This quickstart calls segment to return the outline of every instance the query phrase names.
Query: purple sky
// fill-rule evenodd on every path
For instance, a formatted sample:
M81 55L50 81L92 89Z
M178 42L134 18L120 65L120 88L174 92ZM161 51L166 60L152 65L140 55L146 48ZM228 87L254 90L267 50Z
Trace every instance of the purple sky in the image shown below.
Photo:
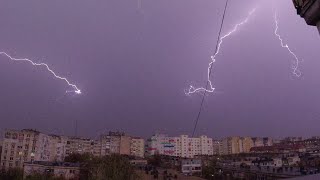
M194 122L201 100L201 95L185 96L184 91L189 85L202 86L206 83L207 67L214 49L219 28L224 1L212 0L142 0L142 9L138 9L136 0L127 0L89 1L85 0L69 1L62 0L48 1L25 1L11 0L0 3L0 51L5 51L15 57L28 58L47 63L59 74L65 76L79 87L84 92L81 96L64 95L64 91L70 88L62 81L54 79L44 68L36 68L26 63L13 62L3 56L0 57L0 131L6 128L36 128L43 131L70 135L74 135L74 122L78 120L78 134L93 137L104 131L113 130L122 130L134 135L146 137L155 132L163 132L173 135L192 132ZM291 0L283 0L275 3L279 13L279 31L284 40L297 55L304 60L300 67L303 74L299 79L291 73L292 57L287 50L280 47L280 42L274 34L273 10L270 1L244 0L239 1L231 0L227 13L222 34L226 33L237 23L244 19L252 8L259 6L253 18L236 33L225 40L214 67L212 79L217 92L208 95L196 134L206 134L216 138L235 135L246 136L271 136L276 137L293 135L300 136L319 135L320 115L320 86L319 35L316 28L307 26L303 20L297 16Z

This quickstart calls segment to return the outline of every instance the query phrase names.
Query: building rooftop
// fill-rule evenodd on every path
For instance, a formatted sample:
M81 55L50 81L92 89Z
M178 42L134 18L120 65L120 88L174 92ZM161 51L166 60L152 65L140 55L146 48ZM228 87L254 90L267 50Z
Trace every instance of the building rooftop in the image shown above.
M311 175L303 176L295 178L291 178L290 180L316 180L320 179L320 174L314 174L316 175Z
M54 166L65 167L80 167L80 164L78 163L61 162L56 162L40 161L35 161L33 162L25 162L25 164L41 165L45 166L49 166L56 167Z

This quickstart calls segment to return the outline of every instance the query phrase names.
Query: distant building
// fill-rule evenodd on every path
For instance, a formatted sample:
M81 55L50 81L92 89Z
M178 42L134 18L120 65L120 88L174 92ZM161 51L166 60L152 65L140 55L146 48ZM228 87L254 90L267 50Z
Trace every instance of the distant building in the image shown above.
M272 145L274 146L257 147L255 147L251 148L250 152L257 153L282 153L299 152L306 152L306 150L305 146L301 145Z
M244 138L240 138L240 143L239 143L241 148L240 149L240 153L250 153L250 150L253 146L254 148L254 143L251 137L242 137Z
M130 155L131 153L131 137L129 136L121 136L120 139L120 143L119 150L121 155Z
M201 173L202 171L202 161L199 159L181 159L181 172L186 175L192 175L197 173Z
M221 140L213 140L213 154L216 155L223 155L223 144Z
M179 157L184 157L193 158L194 156L201 155L213 155L213 143L212 139L207 137L208 136L201 136L198 138L191 138L187 136L189 135L182 135L178 137L168 137L167 135L161 134L156 134L151 137L151 138L147 140L147 154L149 155L153 155L158 154Z
M147 146L146 153L149 155L153 155L158 154L172 156L181 156L181 144L180 147L175 147L176 145L176 139L172 137L168 137L168 135L162 134L156 134L151 137L151 138L147 140Z
M267 137L263 138L257 137L251 138L253 137L240 137L236 136L234 137L227 137L223 139L220 141L214 141L214 151L221 155L235 154L246 153L250 153L251 148L254 147L260 147L269 146L273 145L273 142L271 138Z
M45 134L35 130L27 129L22 130L6 130L4 135L3 144L0 151L0 167L7 168L22 167L24 162L43 161L48 162L52 161L63 162L66 156L77 153L80 154L88 153L97 156L103 156L113 154L131 155L140 157L144 157L144 140L140 138L132 138L123 133L115 132L111 132L107 135L101 135L99 139L95 140L87 138L61 136Z
M144 139L137 137L133 137L131 138L130 151L130 155L143 158L144 157L145 149L145 143Z
M287 137L283 139L282 142L282 143L295 142L303 141L303 138L301 137Z
M272 146L273 144L273 139L269 137L264 137L263 140L263 146Z
M23 166L24 174L24 178L25 178L35 173L51 175L57 177L62 177L65 179L70 179L74 180L79 179L80 173L80 165L81 164L60 162L61 163L53 162L36 161L32 162L28 162L24 163L24 168Z
M139 157L144 157L145 150L145 146L144 139L136 137L127 136L125 133L121 132L110 132L107 135L103 134L100 137L98 141L100 145L100 152L101 156L105 155L116 154L129 155Z
M222 140L222 149L223 149L222 151L224 155L231 154L239 154L241 149L240 142L241 144L240 137L227 137Z
M64 161L65 155L66 157L66 152L67 138L62 136L52 135L49 136L50 146L50 153L52 158L50 160L54 161L58 161L59 162Z
M64 139L64 142L66 142L65 148L66 156L77 153L78 154L83 154L87 153L92 154L96 156L100 156L100 145L97 141L90 139L86 138L74 137L68 137Z
M20 131L14 130L6 130L4 136L2 149L1 160L1 166L4 168L22 167L24 162L29 161L31 162L36 161L49 161L54 159L54 157L51 153L50 146L50 136L39 132L35 130L25 129Z
M255 138L252 138L254 145L254 147L260 147L264 146L264 143L263 138L257 137L253 137Z

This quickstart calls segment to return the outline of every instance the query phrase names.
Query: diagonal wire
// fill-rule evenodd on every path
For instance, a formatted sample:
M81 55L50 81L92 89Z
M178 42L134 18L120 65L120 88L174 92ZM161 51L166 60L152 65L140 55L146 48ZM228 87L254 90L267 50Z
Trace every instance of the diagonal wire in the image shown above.
M204 92L201 102L198 114L197 115L194 125L192 136L193 138L198 124L203 107L204 102L207 91L204 91ZM221 23L220 29L218 35L215 51L215 53L217 52L218 48L219 41L220 39L223 26L226 12L228 5L229 0L226 0L226 2L222 18ZM206 84L206 89L208 88L209 84L209 79ZM209 76L210 76L212 71L211 71L213 67L212 65L210 68L210 71Z

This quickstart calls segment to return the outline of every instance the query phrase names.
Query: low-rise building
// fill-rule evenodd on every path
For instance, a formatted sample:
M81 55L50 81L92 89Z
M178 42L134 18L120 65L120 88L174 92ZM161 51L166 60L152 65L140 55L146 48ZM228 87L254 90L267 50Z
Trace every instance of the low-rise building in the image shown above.
M272 145L274 146L257 147L255 147L251 148L250 152L255 153L283 153L300 152L306 152L306 150L305 146L301 145Z
M72 179L74 180L79 179L80 171L80 164L74 163L73 163L59 162L61 163L55 162L33 161L35 162L28 162L24 163L24 168L23 166L24 174L24 178L25 178L36 173L39 174L44 174L51 175L57 177L62 177L65 179Z
M181 172L186 175L192 175L197 173L201 173L202 171L202 161L199 159L181 159Z

